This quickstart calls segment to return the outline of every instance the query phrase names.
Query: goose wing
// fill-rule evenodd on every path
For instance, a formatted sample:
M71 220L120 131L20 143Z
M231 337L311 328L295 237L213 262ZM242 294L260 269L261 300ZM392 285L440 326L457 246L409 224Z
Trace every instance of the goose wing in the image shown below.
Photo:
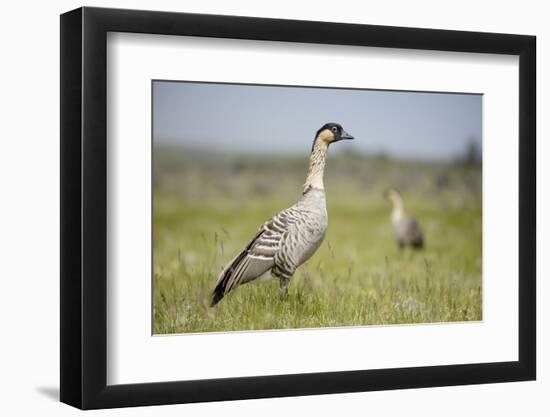
M417 220L413 218L409 218L407 221L406 232L406 236L408 241L415 246L419 246L419 247L423 245L423 234L420 225Z
M281 243L284 239L292 222L287 209L273 217L265 223L264 223L255 236L245 248L234 258L228 264L219 275L217 285L212 295L212 306L216 305L226 294L238 286L253 280L268 271L274 266L275 256L280 247Z

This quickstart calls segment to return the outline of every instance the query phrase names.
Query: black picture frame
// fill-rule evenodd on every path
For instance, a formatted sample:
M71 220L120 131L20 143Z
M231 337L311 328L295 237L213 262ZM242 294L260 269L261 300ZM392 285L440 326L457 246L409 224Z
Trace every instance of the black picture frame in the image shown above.
M536 378L536 109L536 38L532 36L288 20L163 12L94 8L83 7L61 15L61 304L60 312L61 328L61 401L82 409L89 409L337 393L532 380ZM107 258L107 242L106 41L108 32L122 32L328 44L517 55L519 59L519 304L519 361L403 368L247 377L107 386Z

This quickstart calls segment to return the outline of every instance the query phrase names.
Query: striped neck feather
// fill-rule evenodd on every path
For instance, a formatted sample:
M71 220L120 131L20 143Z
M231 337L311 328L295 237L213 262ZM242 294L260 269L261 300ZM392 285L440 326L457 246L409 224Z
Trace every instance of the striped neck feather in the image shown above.
M324 184L323 179L326 161L326 157L328 149L328 144L324 141L318 139L315 140L310 157L309 163L309 167L304 188L304 192L310 188L324 189Z

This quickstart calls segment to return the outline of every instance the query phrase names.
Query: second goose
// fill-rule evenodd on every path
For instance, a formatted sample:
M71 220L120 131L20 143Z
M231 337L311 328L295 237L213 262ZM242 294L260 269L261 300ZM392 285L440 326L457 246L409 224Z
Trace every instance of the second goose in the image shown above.
M405 211L402 197L398 191L394 189L390 189L386 192L386 196L391 202L393 207L391 215L391 219L397 243L400 249L402 249L406 246L410 246L417 249L423 248L424 244L424 236L419 223L416 219L408 216Z

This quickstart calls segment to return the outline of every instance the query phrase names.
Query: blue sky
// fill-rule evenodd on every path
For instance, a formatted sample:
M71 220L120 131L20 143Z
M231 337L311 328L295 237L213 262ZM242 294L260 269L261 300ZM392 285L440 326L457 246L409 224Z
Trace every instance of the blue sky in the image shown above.
M412 159L445 160L455 158L463 153L468 143L475 142L481 149L482 131L482 95L368 90L356 90L183 82L153 81L153 132L155 145L165 144L243 153L300 153L309 152L315 131L326 122L338 122L357 139L334 148L352 150L362 153L384 153L391 157Z

